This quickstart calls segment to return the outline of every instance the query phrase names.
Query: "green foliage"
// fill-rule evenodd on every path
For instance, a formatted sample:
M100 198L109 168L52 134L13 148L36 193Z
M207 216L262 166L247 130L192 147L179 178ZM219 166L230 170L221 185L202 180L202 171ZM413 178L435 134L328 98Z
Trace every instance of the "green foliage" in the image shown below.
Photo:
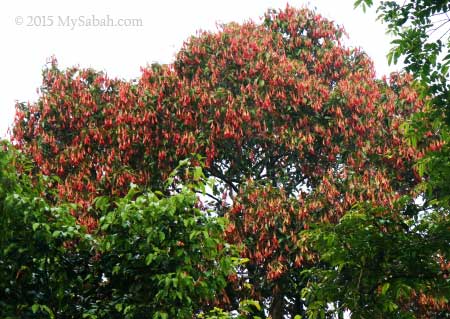
M402 57L405 70L412 73L418 84L417 86L422 96L428 96L428 106L425 112L418 113L403 125L405 135L413 147L422 149L423 157L415 163L417 171L423 179L417 190L423 202L420 215L409 227L414 227L422 238L422 242L415 242L414 237L405 239L410 240L426 254L434 253L434 259L439 258L440 269L445 279L440 283L446 287L448 297L448 272L450 268L448 249L450 242L448 235L450 219L448 212L450 201L450 189L448 181L450 176L450 124L450 112L449 103L450 95L449 76L450 56L449 19L450 2L446 0L441 1L425 0L411 0L403 2L382 1L376 10L380 13L379 19L386 23L387 29L394 37L392 49L388 56L389 63L396 63ZM437 307L433 297L426 299L425 294L411 308L415 315L421 318L440 317L447 317L450 309L448 302ZM423 269L422 277L418 277L415 283L420 285L426 277L436 279L436 271ZM432 296L440 293L438 285L431 284L422 289ZM426 137L433 137L433 142L425 148L423 142ZM422 259L410 265L411 269L423 265ZM392 282L390 286L384 286L385 293L392 289ZM370 6L372 1L364 0L365 4ZM361 1L356 1L355 6L361 5ZM398 264L392 264L392 269ZM410 215L411 211L405 211Z
M152 312L154 318L188 318L206 302L211 302L226 285L226 276L233 270L234 258L229 257L233 253L232 246L223 243L222 236L225 224L225 219L209 216L195 207L197 200L196 195L186 188L173 196L160 198L154 193L147 193L137 196L137 188L132 188L127 196L116 203L117 208L109 212L100 219L100 232L104 234L100 243L101 264L106 288L111 291L111 302L104 306L117 309L126 318L140 318Z
M91 234L75 220L77 207L73 205L50 206L41 195L43 185L51 181L43 178L34 185L25 172L17 173L12 162L20 160L26 162L21 155L6 144L0 155L0 230L0 318L191 318L195 314L209 309L226 285L226 277L232 273L238 260L235 248L223 241L224 220L199 209L194 189L203 183L201 170L186 168L194 173L196 181L188 187L181 187L178 192L168 196L132 187L127 195L113 203L107 198L98 198L93 209L105 212L96 232Z
M389 62L396 63L402 57L406 72L411 72L415 79L419 82L417 86L422 95L429 97L427 111L415 115L405 127L405 131L413 147L420 147L420 142L424 140L424 135L435 136L438 140L429 148L425 149L425 155L417 164L418 171L425 179L425 183L421 186L427 203L435 207L448 206L450 202L450 190L448 182L450 175L449 149L450 135L449 116L450 112L449 103L450 96L449 75L450 58L449 25L450 20L448 13L450 9L448 0L439 1L427 0L411 0L400 3L393 1L382 1L376 10L380 13L379 19L386 23L388 32L394 36L393 45L388 57ZM366 5L372 5L371 1L365 0ZM356 1L355 6L361 5L361 1Z
M220 308L215 308L206 313L200 314L198 318L203 319L245 319L249 318L256 319L261 319L261 317L252 314L256 311L261 311L262 309L258 301L252 300L243 300L239 305L238 311L233 311L233 313L225 311Z
M54 62L44 72L41 98L35 104L18 104L14 140L24 153L33 158L34 165L7 144L0 156L0 316L10 318L259 318L269 313L272 319L307 316L311 318L342 317L348 309L354 317L369 318L391 317L398 318L444 316L449 292L449 220L448 149L440 139L450 141L442 118L430 122L430 116L446 108L448 56L438 59L443 47L441 39L432 44L425 37L433 22L430 16L448 10L447 3L418 0L399 5L391 1L382 3L380 10L391 31L398 36L389 60L395 62L404 55L408 67L422 83L412 83L410 75L392 75L389 82L375 80L371 62L363 53L340 46L342 30L308 9L269 10L262 24L225 25L216 33L202 33L186 42L172 65L145 67L139 80L128 82L109 79L102 72L73 68L63 71ZM424 207L412 205L410 198L393 205L402 194L415 195L414 189L419 179L414 164L424 181L417 190L424 193ZM194 193L201 193L215 200L215 212L206 210ZM220 184L207 182L199 163L205 160L207 175L220 180ZM417 93L416 85L424 97L431 94L433 107L423 109L424 101ZM193 153L203 154L183 162L170 174L177 162ZM373 0L356 0L355 6L372 6ZM242 246L241 260L233 243ZM63 203L66 199L80 206ZM226 309L217 307L230 302ZM416 113L414 120L404 121Z
M432 96L434 104L447 113L447 118L450 113L449 102L450 94L448 81L450 62L449 24L450 20L447 14L450 9L448 0L437 1L433 0L411 0L402 2L392 1L381 1L377 9L379 19L386 23L388 32L393 35L392 48L388 55L388 62L396 64L401 57L406 71L413 73L416 78L426 85L426 93ZM374 3L370 0L355 1L355 6L360 6L364 9Z
M70 212L74 209L74 205L62 205L58 207L50 207L41 195L43 185L52 181L43 179L33 187L33 182L27 177L26 170L20 174L16 173L13 163L23 167L29 166L21 154L14 151L10 145L2 143L3 148L0 153L0 274L0 317L5 318L52 318L62 313L75 312L77 307L83 307L85 303L80 294L84 286L95 280L90 273L89 259L91 256L89 239L82 228L76 224L75 219ZM70 249L65 248L74 242L78 243Z
M305 270L303 274L308 280L308 285L303 290L303 297L309 301L308 315L312 318L321 318L339 314L349 310L355 318L417 318L423 311L414 305L418 295L426 296L440 306L447 304L450 293L450 279L447 272L441 266L442 260L448 260L450 256L450 239L448 211L436 213L407 215L401 214L402 208L404 213L411 210L411 204L405 206L405 197L394 210L362 204L356 206L343 217L338 224L318 225L302 233L302 241L308 244L321 261L320 266Z

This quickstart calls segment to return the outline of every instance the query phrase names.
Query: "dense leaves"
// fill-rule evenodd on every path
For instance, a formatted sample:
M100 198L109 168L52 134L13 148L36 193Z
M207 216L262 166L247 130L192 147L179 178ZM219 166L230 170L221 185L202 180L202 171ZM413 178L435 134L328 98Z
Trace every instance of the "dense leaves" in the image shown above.
M303 232L301 240L317 253L324 266L306 270L302 273L309 279L308 285L303 291L303 295L309 302L308 312L311 318L334 314L342 314L349 310L355 318L378 318L387 316L393 318L420 318L443 317L449 311L450 281L447 262L450 255L450 238L448 212L431 213L424 216L415 215L409 219L400 213L405 208L399 207L393 209L364 204L356 206L345 215L337 225L315 225L308 231ZM410 206L406 209L411 213L414 207ZM405 204L404 198L397 205Z
M406 70L413 73L417 79L426 85L427 93L433 96L434 104L449 114L448 102L450 97L448 80L450 60L449 24L450 20L448 15L450 2L446 0L437 1L429 0L412 0L403 2L389 1L382 1L377 9L380 14L380 19L386 23L388 31L394 36L393 46L388 56L389 63L402 59ZM367 5L372 5L372 1L363 0ZM360 5L362 1L355 1L355 5Z
M310 220L337 221L355 202L367 200L387 206L400 194L410 191L416 180L410 164L421 155L418 150L410 147L402 137L399 127L403 119L420 109L422 105L410 83L412 78L394 75L388 83L375 80L371 64L365 54L343 48L339 42L341 32L326 20L307 11L288 9L281 12L268 12L261 27L252 23L226 26L218 33L207 33L192 39L181 51L175 63L176 71L188 79L197 90L216 97L215 113L194 102L186 106L199 119L194 122L211 121L213 135L209 138L219 162L212 161L210 171L226 181L233 197L233 205L226 215L232 223L227 230L229 241L245 243L244 256L252 261L240 279L254 283L254 298L269 299L271 315L278 318L284 310L289 313L302 312L302 302L299 295L289 294L303 284L296 274L296 267L307 266L302 263L303 248L297 245L297 233L307 227Z
M25 151L33 156L40 173L60 175L61 181L57 186L60 198L72 199L83 204L100 194L113 195L126 193L129 183L157 185L161 176L166 176L180 159L195 151L206 156L208 173L221 179L236 193L240 183L248 178L266 180L292 194L304 185L314 188L342 163L345 171L355 170L358 174L365 171L367 160L372 157L388 169L394 169L406 182L405 187L414 180L410 171L405 170L406 164L419 155L403 144L398 129L401 119L420 108L422 104L407 78L394 77L389 84L375 80L371 62L363 53L343 48L338 41L342 32L324 19L308 11L289 8L279 13L271 12L262 25L251 24L225 26L219 32L202 34L191 39L180 52L172 68L168 66L155 66L143 69L142 78L132 83L109 79L104 75L91 70L69 69L61 72L53 62L44 72L41 97L36 104L18 104L13 140Z
M224 230L227 241L242 247L241 256L250 261L237 267L238 275L232 276L222 298L233 310L242 299L254 298L266 308L254 311L262 317L268 311L274 319L289 315L304 315L309 302L299 294L308 281L300 271L317 266L314 252L306 244L299 242L301 232L315 223L337 223L353 205L361 201L390 209L403 194L413 195L420 178L413 166L422 156L427 140L421 140L420 148L408 143L403 133L405 120L424 109L425 104L416 91L410 75L393 74L389 79L377 80L371 61L363 52L345 47L340 43L343 31L329 21L309 10L288 7L284 10L268 12L261 23L230 24L221 26L217 32L202 32L186 41L172 65L153 65L142 69L141 77L132 81L110 79L103 73L75 68L60 70L54 60L44 71L40 98L35 104L18 104L13 132L13 142L34 160L33 175L57 175L48 196L53 203L68 201L80 204L81 208L73 213L90 234L107 232L98 247L104 256L100 260L107 271L105 286L134 276L139 282L122 291L116 286L110 295L115 305L123 312L122 301L136 303L129 311L137 316L143 311L156 311L128 297L129 289L139 291L148 287L178 288L204 302L213 292L200 286L205 278L217 278L208 289L216 290L224 284L213 271L200 280L201 262L212 267L224 252L211 247L219 237L210 240L201 232L186 241L187 234L195 232L198 222L186 225L183 207L194 199L183 193L159 200L157 193L114 203L114 198L127 195L131 183L169 194L162 184L180 160L196 153L206 158L205 174L216 179L216 184L206 190L213 203L204 202L205 206L214 207L216 216L225 216L229 222ZM190 266L184 255L151 254L143 238L177 251L172 244L180 242L191 259L200 258L197 248L202 247L202 258ZM143 298L171 298L190 313L192 297L166 295L155 290L156 295ZM111 200L111 211L90 209L93 199L101 195ZM209 226L210 219L201 218L199 223L217 237L221 219L211 219L215 226ZM171 270L161 281L145 272L162 265ZM113 266L131 263L137 269L131 274ZM169 225L173 226L172 241L166 240ZM434 151L443 146L434 140ZM435 138L435 132L430 132L425 138ZM190 176L180 176L173 184ZM138 251L130 255L120 251ZM117 255L107 258L117 248ZM181 265L175 271L172 263ZM185 276L186 267L192 272Z
M59 313L76 313L90 302L81 294L84 286L99 280L92 271L90 260L92 256L91 248L84 232L69 211L75 207L68 205L62 205L58 207L50 207L40 192L49 181L45 179L41 180L40 186L33 187L31 181L27 176L28 162L3 141L0 155L1 174L0 199L1 214L0 225L0 312L2 318L19 318L54 317ZM21 174L16 173L14 165L22 166L23 170ZM76 248L70 243L77 242Z
M225 287L227 278L239 261L235 256L234 248L223 241L224 220L211 216L196 207L197 199L192 190L185 187L177 194L166 197L161 194L140 191L134 188L111 207L107 198L96 199L96 205L104 214L96 232L88 234L86 227L81 226L71 214L77 205L63 205L52 207L39 194L40 188L33 187L25 172L17 174L12 163L23 157L6 147L0 153L0 203L1 207L0 230L0 317L5 318L190 318L195 314L213 308L215 299Z
M390 62L402 61L406 70L412 73L415 79L421 83L420 90L421 95L428 95L431 101L428 114L418 114L410 124L407 130L413 141L420 141L424 133L438 132L442 144L437 148L432 148L425 158L420 161L421 171L429 177L427 187L427 196L430 200L439 199L441 205L447 206L449 190L447 181L450 174L448 158L449 125L449 84L448 80L450 60L449 23L449 1L412 0L399 3L392 1L382 1L376 9L380 14L379 18L386 23L387 31L393 35L392 48L388 57ZM355 6L366 4L370 6L373 4L371 0L355 1Z
M105 234L101 243L101 268L104 272L106 289L111 293L109 306L113 306L127 318L142 318L152 313L154 318L189 318L201 309L201 305L206 306L213 301L225 286L227 275L232 273L235 262L230 257L231 247L223 242L223 220L206 215L198 209L193 208L197 200L194 193L185 189L180 194L160 199L153 193L143 195L132 201L133 190L122 200L117 203L118 207L101 218L100 227Z
M303 233L305 242L309 242L324 264L320 267L304 271L310 280L304 294L311 302L309 312L312 317L334 313L341 315L348 308L354 316L415 318L448 317L448 299L450 284L448 278L449 242L448 187L448 131L442 111L447 105L443 102L446 85L446 67L441 63L436 64L436 59L441 49L440 40L435 44L425 44L426 49L434 48L432 53L406 46L410 39L407 35L418 34L433 26L434 16L448 10L444 2L406 1L401 5L391 2L382 2L378 9L382 13L381 17L388 22L388 29L398 37L393 43L398 45L389 56L395 60L402 54L407 56L405 61L407 70L414 71L414 77L421 81L420 92L424 95L431 94L427 107L402 125L410 144L415 148L420 147L425 137L437 133L439 138L425 147L425 156L415 164L423 180L417 189L423 192L418 200L421 204L401 206L393 210L366 204L355 208L346 214L336 226L323 224L315 226L313 231ZM432 42L431 38L423 36L419 41ZM435 59L431 64L419 59ZM428 24L422 30L412 30L421 28L425 20ZM376 286L377 294L368 293ZM440 84L436 81L439 71L443 73L439 76ZM436 31L445 24L435 26ZM370 6L373 1L363 1ZM430 72L430 65L435 68ZM358 279L357 273L363 275ZM356 6L363 2L357 1Z

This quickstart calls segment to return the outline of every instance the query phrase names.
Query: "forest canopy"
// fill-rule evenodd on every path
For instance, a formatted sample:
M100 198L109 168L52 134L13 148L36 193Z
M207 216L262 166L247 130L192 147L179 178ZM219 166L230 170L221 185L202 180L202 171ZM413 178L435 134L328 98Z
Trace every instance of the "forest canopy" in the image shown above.
M201 32L186 41L172 64L143 66L140 78L129 81L109 78L104 72L76 67L61 69L54 58L44 69L38 101L17 104L11 143L4 143L0 159L0 228L0 276L0 315L10 318L286 318L329 318L350 314L355 318L425 318L448 315L450 233L447 207L425 196L434 175L425 172L424 161L445 149L445 140L431 119L436 113L432 98L423 92L411 73L392 73L389 78L377 79L370 58L360 50L342 45L343 29L313 11L288 6L283 10L269 10L261 21L222 25L216 32ZM421 126L414 126L413 118L422 118Z

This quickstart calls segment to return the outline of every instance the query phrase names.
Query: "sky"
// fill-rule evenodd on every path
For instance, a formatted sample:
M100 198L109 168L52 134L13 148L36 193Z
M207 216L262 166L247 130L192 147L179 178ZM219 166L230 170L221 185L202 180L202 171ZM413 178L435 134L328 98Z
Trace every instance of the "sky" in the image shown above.
M373 8L364 13L360 8L355 10L353 6L354 0L292 0L288 2L277 0L204 0L116 1L90 0L66 1L34 0L26 1L0 1L0 37L1 41L0 60L0 138L7 137L7 131L13 121L15 101L26 102L36 101L41 80L41 72L46 62L51 56L55 56L62 68L78 65L83 68L91 67L106 72L108 76L129 79L140 76L140 68L153 63L171 63L175 54L187 39L199 30L216 30L216 23L241 22L247 20L259 21L268 8L285 8L286 4L296 7L308 7L345 28L349 36L345 43L349 46L362 48L374 61L378 77L397 69L387 65L386 56L390 46L390 39L385 33L385 26L376 20L376 14ZM108 20L122 26L88 26L89 22Z

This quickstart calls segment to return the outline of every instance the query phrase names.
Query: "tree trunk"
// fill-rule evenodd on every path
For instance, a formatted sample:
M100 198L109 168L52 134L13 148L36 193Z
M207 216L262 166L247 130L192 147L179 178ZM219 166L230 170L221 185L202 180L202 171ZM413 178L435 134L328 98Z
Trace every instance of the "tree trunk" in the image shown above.
M278 287L275 287L273 297L272 303L270 309L270 314L272 319L283 319L284 307L284 297Z

